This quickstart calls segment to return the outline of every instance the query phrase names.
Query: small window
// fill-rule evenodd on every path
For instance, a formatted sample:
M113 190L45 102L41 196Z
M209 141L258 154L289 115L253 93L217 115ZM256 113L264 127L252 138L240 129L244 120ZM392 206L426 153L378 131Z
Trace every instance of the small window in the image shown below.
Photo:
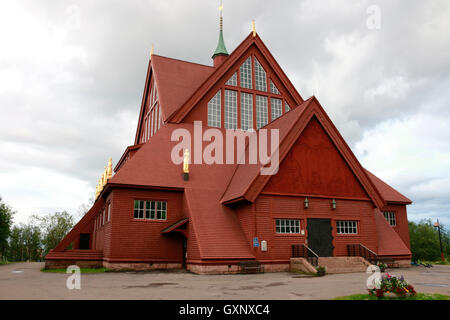
M135 200L134 203L134 219L157 220L167 220L167 201L151 201Z
M237 86L237 73L234 73L230 79L226 82L226 85L235 86Z
M271 98L271 113L272 121L276 120L276 119L282 115L282 100L280 99L275 98Z
M253 95L247 93L241 92L240 96L241 104L241 128L242 130L246 130L253 129Z
M383 212L385 218L389 223L392 226L396 226L396 217L395 212Z
M280 93L276 86L275 85L272 81L271 79L270 81L270 87L271 93L275 94L280 95Z
M240 85L243 89L244 88L252 89L252 68L251 57L250 57L241 65L240 70Z
M300 220L290 219L276 219L276 233L281 234L299 234L300 232Z
M219 90L216 94L208 103L208 126L220 128L221 126L221 91Z
M256 90L263 91L267 91L266 73L264 69L256 58L256 56L254 60L255 68L255 86Z
M108 208L107 211L108 209L107 221L110 221L111 217L111 203L108 204Z
M224 121L224 125L226 129L237 129L237 91L229 90L225 90L225 100Z
M291 109L287 102L285 104L285 112L287 112L291 110Z
M357 234L357 222L355 221L336 221L337 231L338 234Z
M256 113L257 129L259 129L267 125L268 121L268 100L266 96L262 96L256 95Z

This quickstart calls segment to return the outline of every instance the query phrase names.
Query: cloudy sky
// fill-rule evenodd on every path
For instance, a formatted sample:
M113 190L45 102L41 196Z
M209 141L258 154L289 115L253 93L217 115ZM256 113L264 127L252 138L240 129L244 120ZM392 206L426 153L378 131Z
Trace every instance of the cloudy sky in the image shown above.
M17 211L14 222L26 222L29 215L66 210L79 219L79 206L87 202L94 194L98 178L110 156L116 164L126 146L133 144L151 44L154 43L157 54L209 65L217 43L218 29L218 0L121 0L13 0L0 0L0 197ZM294 0L224 0L224 33L229 53L251 32L251 21L255 18L258 33L304 98L315 94L363 165L415 202L408 209L410 219L437 218L450 226L450 3L446 0L422 1Z

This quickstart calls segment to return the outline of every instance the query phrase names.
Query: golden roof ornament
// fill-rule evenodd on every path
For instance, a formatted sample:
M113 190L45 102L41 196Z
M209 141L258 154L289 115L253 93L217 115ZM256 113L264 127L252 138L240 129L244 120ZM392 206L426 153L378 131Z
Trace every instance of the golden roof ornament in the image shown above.
M256 33L255 20L252 20L252 29L253 37L256 37Z
M190 158L190 154L188 149L185 149L184 153L183 166L183 172L185 173L189 173L189 166Z
M112 158L109 158L107 169L107 178L108 180L112 178Z

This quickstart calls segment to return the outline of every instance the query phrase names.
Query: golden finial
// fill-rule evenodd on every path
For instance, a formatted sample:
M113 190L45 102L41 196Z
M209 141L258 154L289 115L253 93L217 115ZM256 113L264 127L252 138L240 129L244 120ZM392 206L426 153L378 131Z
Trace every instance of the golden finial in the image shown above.
M152 42L152 45L150 53L150 58L154 53L154 45Z
M112 158L109 158L107 169L107 179L109 180L112 176Z
M103 188L103 176L101 176L99 180L98 187L99 192L100 194Z
M256 37L256 33L255 20L252 20L252 27L253 37Z
M183 168L183 172L185 173L189 173L189 166L190 158L190 154L188 149L185 149L184 153Z
M95 199L99 198L98 197L99 191L99 186L98 185L96 186Z
M103 181L103 186L105 186L107 182L107 168L105 165L104 169L103 176L102 175L103 178L102 183Z

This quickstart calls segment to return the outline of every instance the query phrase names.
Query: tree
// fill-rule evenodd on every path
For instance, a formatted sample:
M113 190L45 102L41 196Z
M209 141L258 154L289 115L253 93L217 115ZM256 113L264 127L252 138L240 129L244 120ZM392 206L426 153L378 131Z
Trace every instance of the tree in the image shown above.
M55 248L58 244L74 226L74 218L70 214L65 211L61 212L58 212L54 214L49 214L45 216L41 216L33 215L32 217L39 225L42 235L43 255L46 255L51 249Z
M92 207L94 203L94 198L92 197L91 196L88 200L88 202L79 206L78 211L80 218L82 218Z
M409 222L410 241L413 260L424 260L433 261L440 260L440 251L439 238L436 230L433 226L431 219L426 220L422 220L418 223L413 222ZM443 250L448 256L450 248L450 234L441 224L441 230Z
M13 227L10 235L9 242L8 259L11 261L41 261L41 254L42 250L40 234L41 234L39 227L31 223L25 224L21 223Z
M7 205L3 202L0 196L0 263L6 254L8 247L8 239L11 232L12 220L14 213L11 207Z

